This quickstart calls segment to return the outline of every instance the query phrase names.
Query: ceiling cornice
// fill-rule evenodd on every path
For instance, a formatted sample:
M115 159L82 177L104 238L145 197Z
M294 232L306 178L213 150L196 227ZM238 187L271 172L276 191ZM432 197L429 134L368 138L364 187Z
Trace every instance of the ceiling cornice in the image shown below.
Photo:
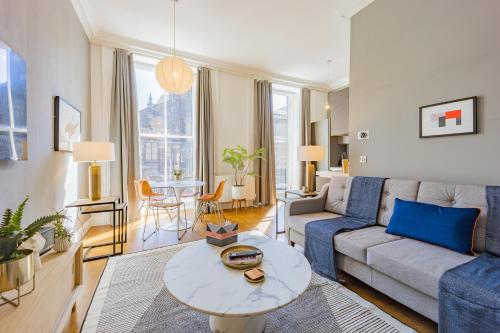
M91 42L94 40L95 36L95 31L92 24L91 20L89 18L88 13L89 11L84 1L80 0L71 0L71 2L76 13L88 38Z

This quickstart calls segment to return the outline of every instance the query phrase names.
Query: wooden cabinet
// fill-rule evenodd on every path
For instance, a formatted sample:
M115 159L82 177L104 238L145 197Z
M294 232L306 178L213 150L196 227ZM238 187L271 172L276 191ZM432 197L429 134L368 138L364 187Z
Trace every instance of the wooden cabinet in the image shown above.
M331 136L343 136L349 134L349 87L341 90L329 93L328 96L329 102L331 109Z
M19 307L15 307L7 304L0 307L0 332L32 333L30 332L44 333L61 332L69 318L75 304L77 296L82 284L83 255L81 242L73 244L67 252L61 253L50 252L42 256L42 268L35 273L35 291L21 298ZM31 287L31 282L21 288L22 291ZM4 295L10 296L8 292Z

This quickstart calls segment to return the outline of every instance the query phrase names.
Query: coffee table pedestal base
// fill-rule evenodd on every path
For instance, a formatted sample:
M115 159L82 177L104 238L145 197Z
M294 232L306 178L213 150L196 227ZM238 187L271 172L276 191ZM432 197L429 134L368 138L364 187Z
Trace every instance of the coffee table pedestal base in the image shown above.
M265 318L263 315L259 316L243 317L235 317L231 316L225 317L213 316L211 315L209 319L210 328L212 332L217 333L251 333L264 332L265 326Z

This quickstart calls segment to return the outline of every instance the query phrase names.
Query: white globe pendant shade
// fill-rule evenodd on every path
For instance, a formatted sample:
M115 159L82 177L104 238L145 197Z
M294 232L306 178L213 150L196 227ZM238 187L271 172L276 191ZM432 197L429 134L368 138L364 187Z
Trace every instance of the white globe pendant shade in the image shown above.
M183 94L187 92L191 89L193 82L193 75L191 67L181 58L174 56L172 57L167 57L161 60L156 67L156 78L161 87L168 92L176 94Z

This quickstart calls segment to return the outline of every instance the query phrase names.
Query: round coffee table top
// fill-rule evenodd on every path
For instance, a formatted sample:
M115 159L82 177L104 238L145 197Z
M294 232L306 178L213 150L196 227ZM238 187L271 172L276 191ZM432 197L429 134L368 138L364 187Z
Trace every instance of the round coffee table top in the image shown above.
M232 269L225 266L220 259L220 254L226 247L219 247L208 244L205 240L198 241L180 251L169 260L165 268L164 281L168 290L176 299L196 310L215 316L246 316L263 314L286 305L303 293L309 285L311 277L311 269L307 260L300 252L284 243L264 236L259 232L247 232L239 234L238 243L234 243L228 246L239 244L252 245L262 250L264 254L263 263L258 267L266 271L266 277L264 282L257 284L247 282L243 275L243 270Z

